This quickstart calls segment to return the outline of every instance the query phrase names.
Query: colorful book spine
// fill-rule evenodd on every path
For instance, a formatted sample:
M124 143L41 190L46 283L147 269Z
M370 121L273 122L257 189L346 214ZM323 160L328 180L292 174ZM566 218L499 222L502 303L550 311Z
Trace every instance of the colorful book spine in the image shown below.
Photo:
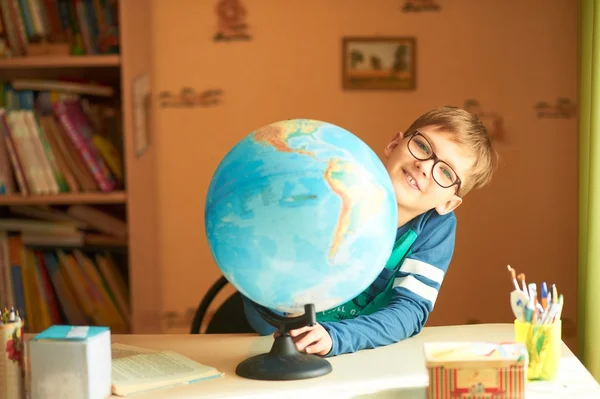
M12 166L19 188L19 192L23 195L27 195L30 193L30 189L24 173L24 168L17 154L17 150L14 141L10 134L10 128L8 124L4 110L0 108L0 130L6 145Z
M77 106L80 105L75 101L67 101L60 101L54 104L54 111L64 130L76 148L80 153L84 161L88 167L99 187L102 191L107 192L114 190L116 183L105 163L98 154L91 142L91 138L86 137L86 126L78 116Z

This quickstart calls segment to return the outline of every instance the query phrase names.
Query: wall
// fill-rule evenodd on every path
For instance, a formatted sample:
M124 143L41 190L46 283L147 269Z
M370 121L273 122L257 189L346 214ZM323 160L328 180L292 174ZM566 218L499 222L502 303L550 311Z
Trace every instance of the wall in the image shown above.
M440 1L442 12L402 13L403 1L311 0L296 2L275 0L245 1L252 42L212 42L218 21L214 9L216 1L152 0L154 89L177 91L186 85L197 90L216 88L224 90L223 104L213 108L158 109L155 116L158 180L160 262L163 266L163 311L183 312L196 305L219 274L209 252L203 225L204 198L212 173L229 148L252 130L274 121L295 117L308 117L333 122L355 133L379 152L398 129L405 129L419 114L432 107L444 104L462 105L466 99L476 98L486 111L495 111L503 117L507 141L496 145L502 160L491 187L469 194L458 212L459 224L455 257L428 325L512 321L508 298L511 287L505 265L510 264L532 281L556 282L566 298L567 341L573 349L576 287L576 118L537 119L533 106L540 101L554 103L558 97L577 99L577 5L571 0L518 2L466 0ZM417 36L417 89L412 92L348 92L341 90L341 37L346 35ZM168 331L188 331L186 323L179 327Z
M127 216L130 228L129 246L130 264L144 266L130 268L129 278L130 282L132 320L131 324L133 333L149 331L159 331L161 327L160 320L155 316L157 307L161 306L161 271L157 253L157 204L157 148L151 147L139 157L134 148L139 144L133 134L125 134L127 182L135 181L137 184L127 184ZM148 34L151 30L152 23L150 9L141 9L145 0L129 0L120 3L121 43L122 53L129 57L123 62L121 71L123 103L128 105L134 102L134 82L141 76L151 76L152 60L152 42L148 40ZM135 124L133 107L124 106L123 120L125 132L133 132ZM158 277L148 280L147 275L152 275Z

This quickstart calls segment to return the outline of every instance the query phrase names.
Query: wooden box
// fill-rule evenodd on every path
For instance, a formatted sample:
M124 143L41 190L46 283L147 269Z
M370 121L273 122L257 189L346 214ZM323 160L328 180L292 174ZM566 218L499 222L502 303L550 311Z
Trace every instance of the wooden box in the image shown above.
M435 399L523 399L525 390L527 363L527 351L524 345L513 343L461 342L432 342L424 345L425 356L429 377L428 399Z

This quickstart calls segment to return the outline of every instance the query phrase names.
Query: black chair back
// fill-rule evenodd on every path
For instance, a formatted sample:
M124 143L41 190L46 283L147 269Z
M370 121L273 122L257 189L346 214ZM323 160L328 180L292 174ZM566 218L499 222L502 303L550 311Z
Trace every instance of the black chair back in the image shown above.
M255 332L247 321L244 312L242 299L240 293L236 291L221 305L212 318L207 327L205 333L210 334L249 333ZM199 334L203 322L207 311L217 295L228 283L225 277L221 276L210 288L205 295L196 311L192 324L190 334Z

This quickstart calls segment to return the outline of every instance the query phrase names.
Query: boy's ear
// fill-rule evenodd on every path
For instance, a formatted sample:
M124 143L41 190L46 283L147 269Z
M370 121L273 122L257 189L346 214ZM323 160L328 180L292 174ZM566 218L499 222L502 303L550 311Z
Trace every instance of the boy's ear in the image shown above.
M389 157L394 150L396 148L403 138L404 134L402 134L404 133L399 131L386 146L384 150L384 153L385 157Z
M453 195L450 199L443 203L435 207L435 208L439 215L443 215L448 213L456 209L462 202L462 198L458 197L457 195Z

